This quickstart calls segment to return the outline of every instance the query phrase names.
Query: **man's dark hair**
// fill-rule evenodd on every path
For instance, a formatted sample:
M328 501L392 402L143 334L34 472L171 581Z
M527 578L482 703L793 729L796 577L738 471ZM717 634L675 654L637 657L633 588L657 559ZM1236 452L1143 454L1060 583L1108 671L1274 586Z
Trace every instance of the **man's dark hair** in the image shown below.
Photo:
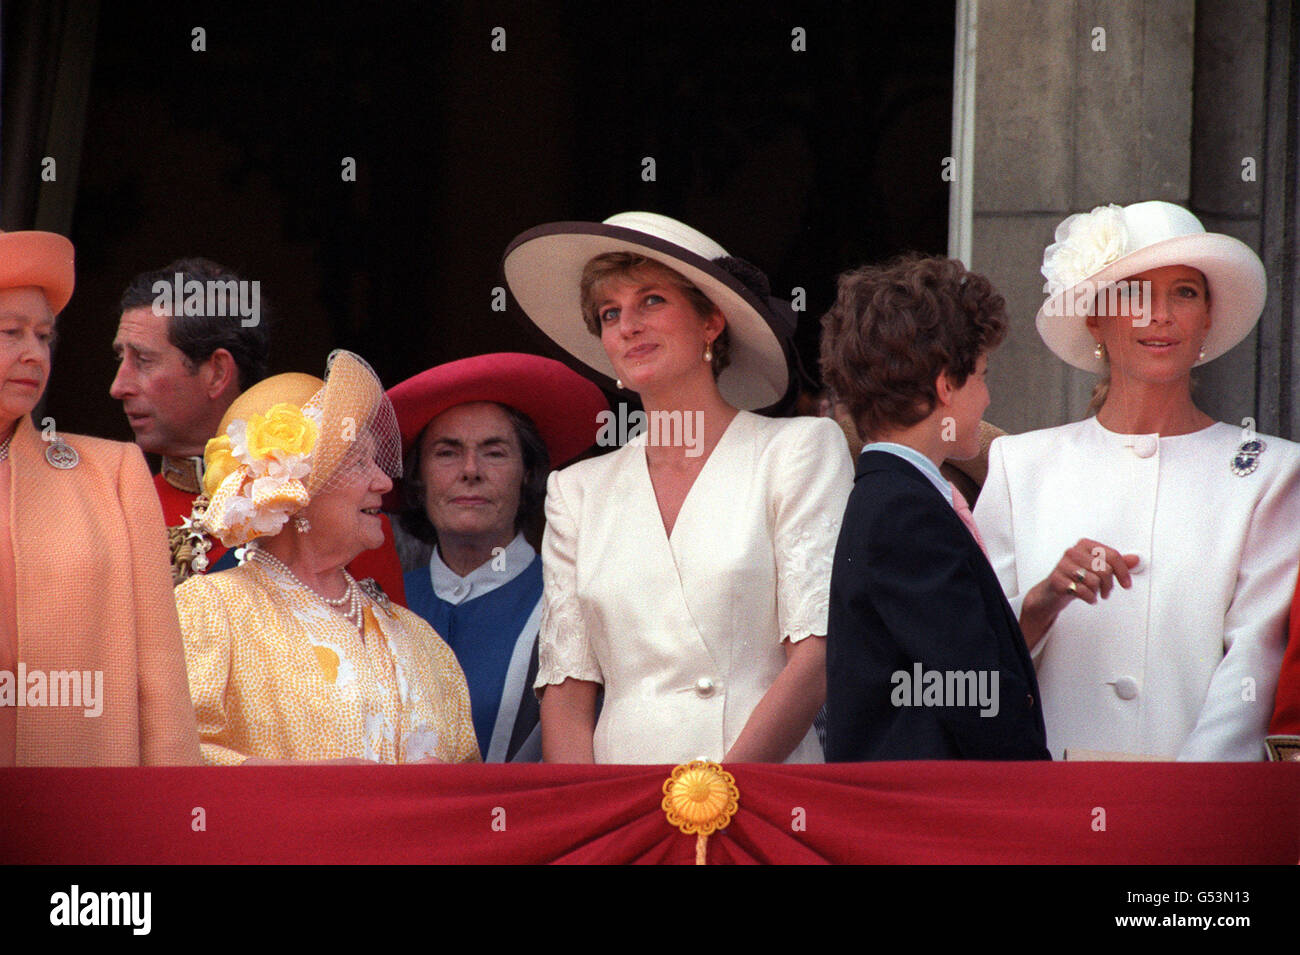
M269 366L270 339L268 305L259 288L258 323L250 326L244 326L235 303L225 302L224 314L206 315L171 314L167 334L170 343L182 352L191 368L207 360L218 349L224 348L232 355L238 370L238 385L241 392L266 377ZM120 312L152 306L159 299L154 285L160 281L172 286L179 272L182 284L194 280L205 284L210 281L223 284L243 281L238 274L210 260L202 258L182 258L161 269L139 274L129 284L121 298Z
M509 406L498 404L510 419L521 449L524 471L518 511L515 517L514 528L517 533L530 525L531 521L542 513L550 464L547 446L529 416ZM429 519L425 505L425 487L421 477L421 449L425 434L423 430L415 441L409 453L404 456L402 484L401 507L398 518L403 529L425 543L432 545L438 544L436 530Z

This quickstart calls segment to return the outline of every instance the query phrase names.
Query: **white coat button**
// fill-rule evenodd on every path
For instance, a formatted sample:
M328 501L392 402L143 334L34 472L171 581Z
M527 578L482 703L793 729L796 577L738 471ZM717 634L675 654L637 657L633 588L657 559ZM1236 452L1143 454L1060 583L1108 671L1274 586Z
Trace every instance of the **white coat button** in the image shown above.
M710 678L706 677L702 677L695 683L695 692L701 697L708 697L712 695L715 689L714 681Z
M1115 691L1118 697L1124 700L1131 700L1137 697L1139 690L1139 686L1137 680L1130 676L1122 676L1115 681L1114 686Z
M1156 437L1149 435L1138 435L1134 437L1132 447L1134 453L1141 458L1148 458L1152 456L1156 453L1158 446L1158 442Z

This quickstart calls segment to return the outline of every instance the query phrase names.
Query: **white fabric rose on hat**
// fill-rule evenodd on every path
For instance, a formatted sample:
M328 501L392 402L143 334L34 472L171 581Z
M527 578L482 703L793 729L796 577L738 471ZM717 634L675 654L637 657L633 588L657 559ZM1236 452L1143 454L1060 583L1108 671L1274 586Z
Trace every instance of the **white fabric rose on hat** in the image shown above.
M1122 206L1112 204L1096 207L1089 213L1071 215L1060 223L1055 231L1055 242L1045 249L1041 271L1049 283L1049 295L1055 295L1073 287L1123 255L1127 246L1128 234Z

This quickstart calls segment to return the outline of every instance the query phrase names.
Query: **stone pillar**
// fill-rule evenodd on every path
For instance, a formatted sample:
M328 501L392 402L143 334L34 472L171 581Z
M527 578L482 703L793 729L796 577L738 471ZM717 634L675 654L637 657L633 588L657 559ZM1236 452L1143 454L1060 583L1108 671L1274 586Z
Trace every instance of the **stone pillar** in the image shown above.
M1195 6L1193 0L1163 2L1079 0L961 0L978 4L971 268L987 273L1008 300L1011 328L1007 341L994 356L990 376L993 399L987 418L1014 433L1083 418L1094 381L1063 363L1046 349L1034 328L1034 316L1043 299L1042 254L1061 218L1103 204L1159 199L1187 204L1190 191Z
M1209 230L1239 238L1261 255L1272 280L1275 264L1268 261L1263 248L1263 213L1265 192L1278 177L1269 173L1264 139L1266 130L1267 0L1201 0L1197 5L1194 83L1196 91L1192 143L1191 207ZM1279 313L1274 280L1260 325L1243 343L1196 373L1196 401L1210 416L1236 424L1251 416L1258 430L1276 434L1278 427L1278 354L1261 364L1260 347L1275 342Z

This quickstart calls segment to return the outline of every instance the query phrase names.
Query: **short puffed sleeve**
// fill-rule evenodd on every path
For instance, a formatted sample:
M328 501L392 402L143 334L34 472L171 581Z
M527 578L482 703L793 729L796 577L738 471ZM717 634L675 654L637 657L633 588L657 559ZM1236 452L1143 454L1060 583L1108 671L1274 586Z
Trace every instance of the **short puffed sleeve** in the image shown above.
M603 676L589 639L577 594L576 552L581 510L576 504L581 494L576 482L563 472L554 472L549 476L545 509L546 525L541 552L543 563L543 603L538 642L539 664L535 688L539 690L550 684L560 684L567 678L603 683Z
M851 456L843 432L832 420L804 418L783 422L785 433L773 444L774 456L766 465L773 469L771 507L774 553L777 566L777 614L781 637L797 642L811 635L825 636L827 629L831 569L839 532L853 480Z
M398 762L414 763L431 757L446 763L482 761L472 719L471 703L463 670L453 651L442 638L422 617L403 607L393 605L387 608L371 609L367 626L374 625L391 646L401 678L413 691L403 710L402 744L397 751Z
M231 655L234 633L228 608L213 580L203 576L193 576L175 589L175 596L183 639L190 694L197 720L201 754L204 763L211 765L238 765L249 756L231 747L231 725L226 706L226 695L230 677Z

